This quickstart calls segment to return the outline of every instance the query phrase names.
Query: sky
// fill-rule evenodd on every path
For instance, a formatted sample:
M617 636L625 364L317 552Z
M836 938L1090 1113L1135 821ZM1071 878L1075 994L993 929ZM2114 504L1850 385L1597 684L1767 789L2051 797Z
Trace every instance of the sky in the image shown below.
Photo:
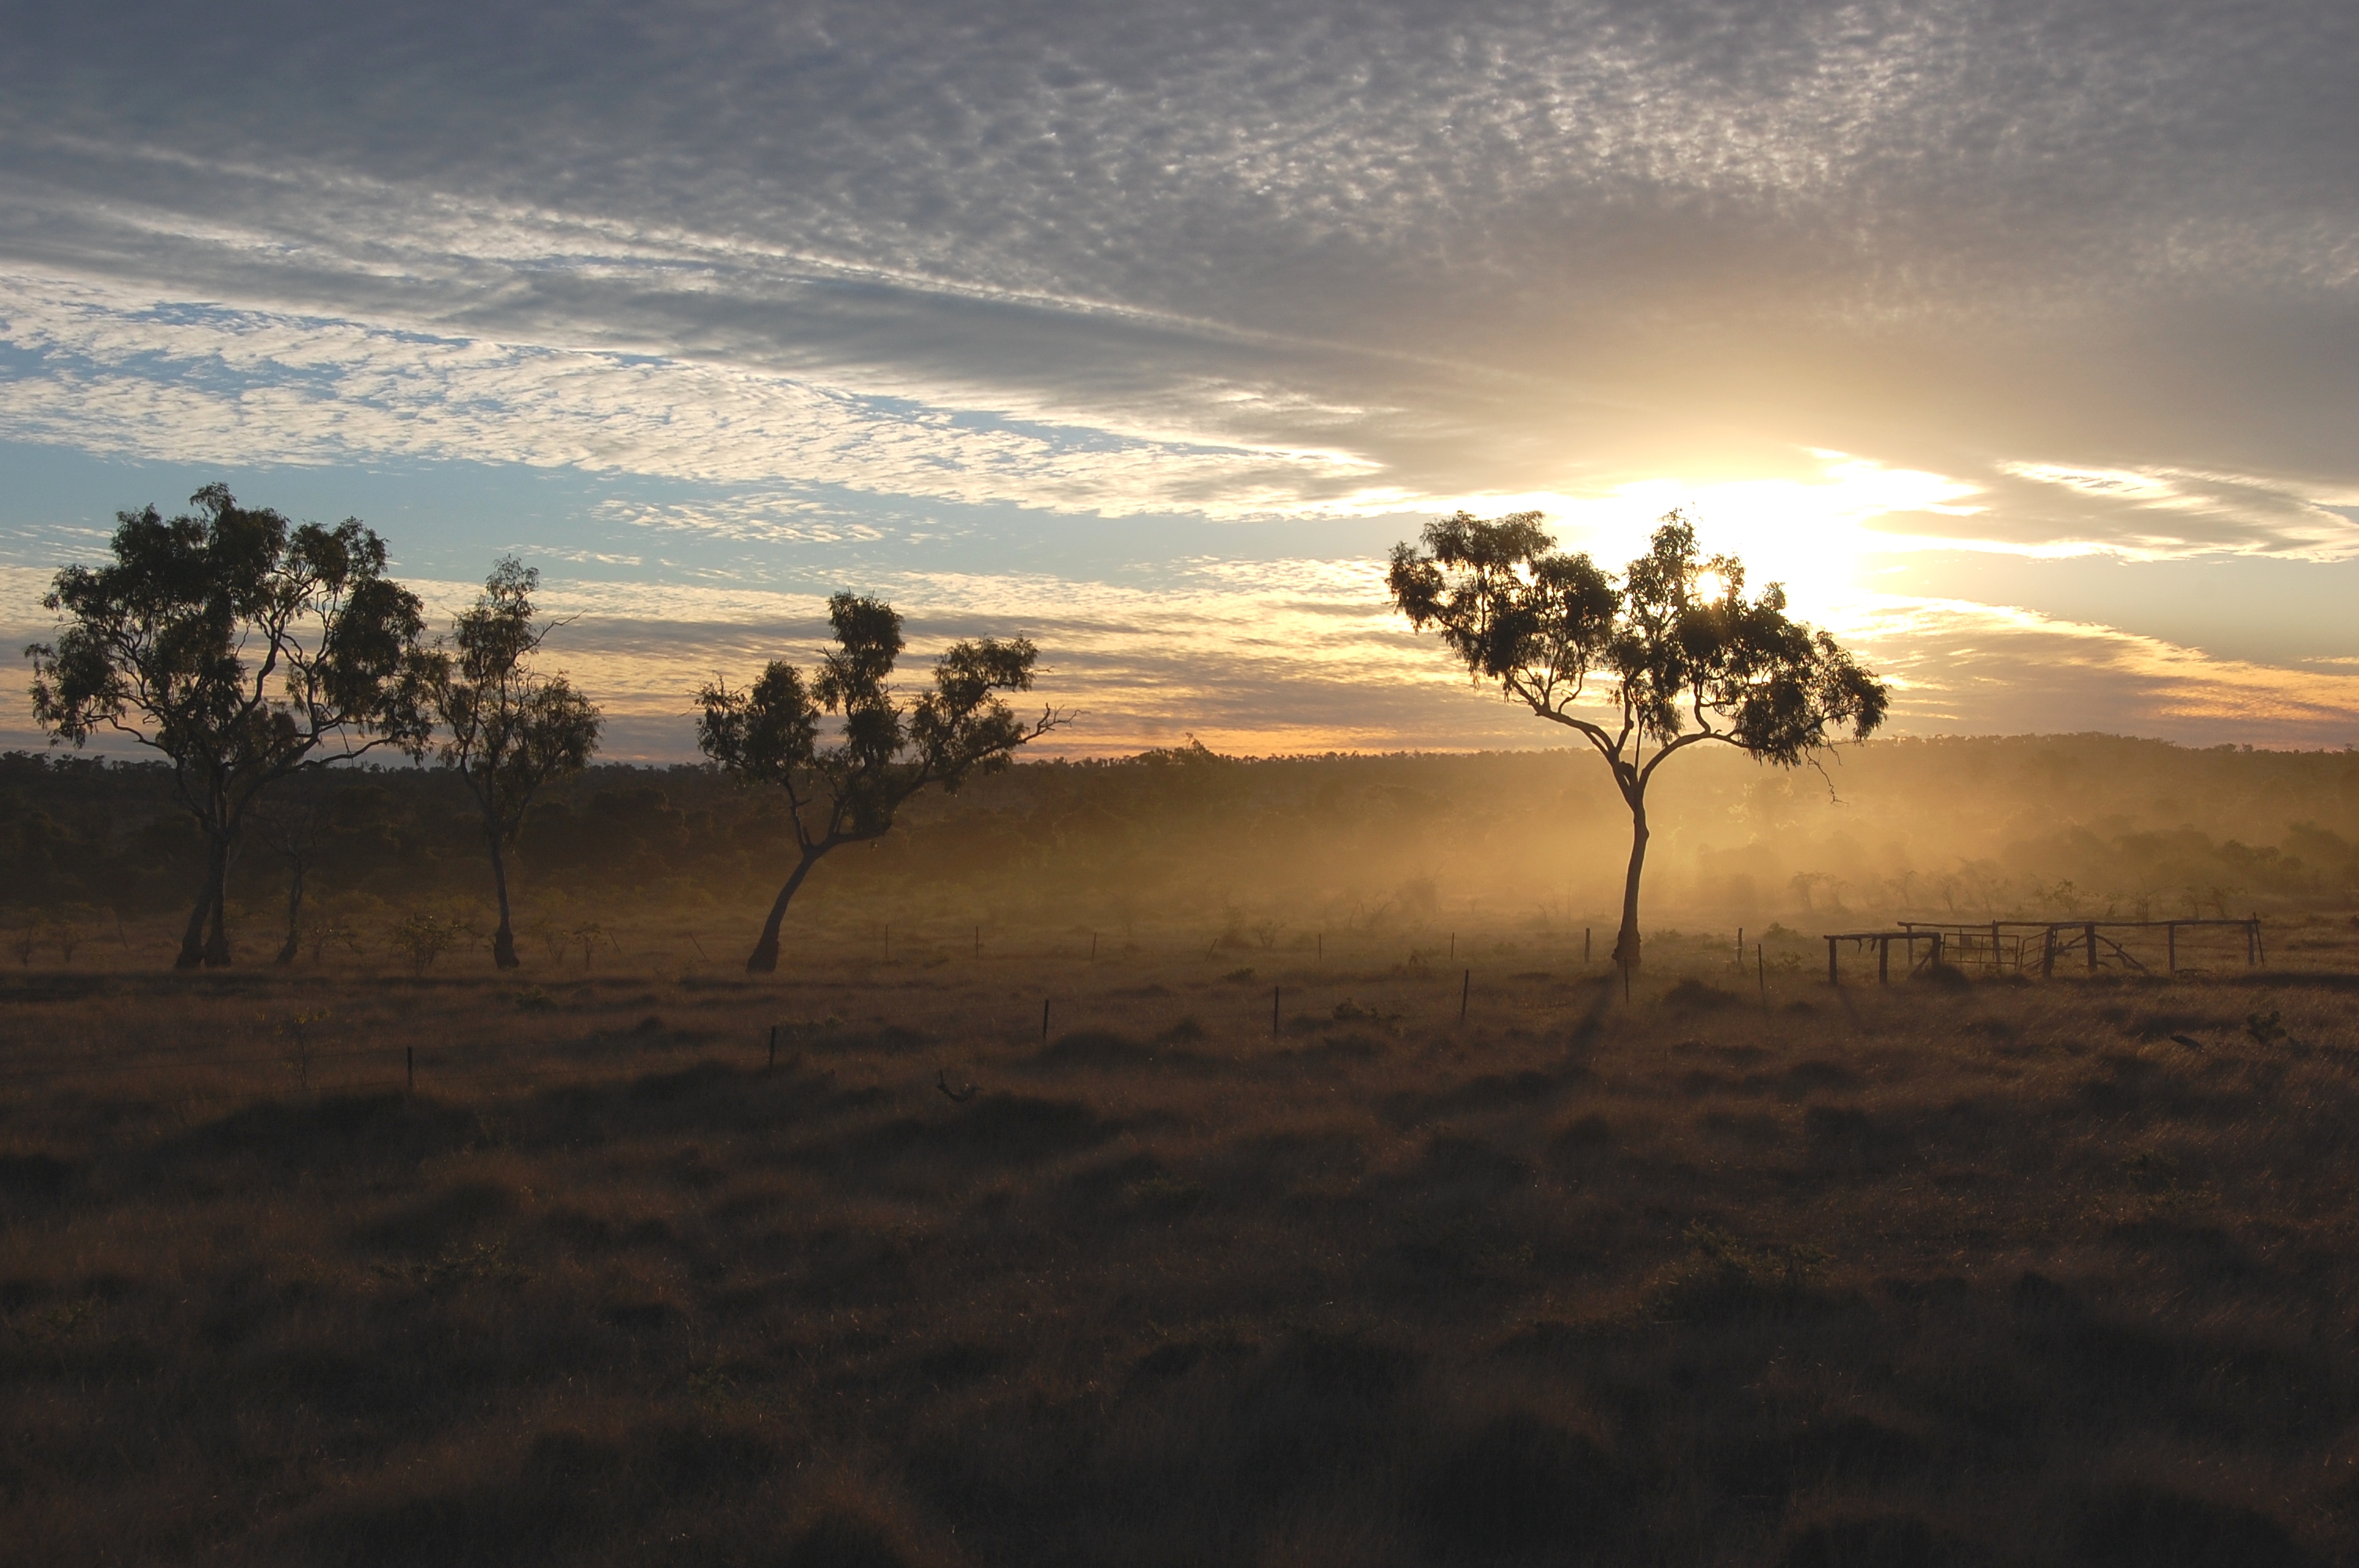
M506 551L542 568L558 661L607 706L611 756L691 755L690 690L815 651L830 591L879 593L908 614L915 661L958 635L1026 633L1042 649L1041 697L1082 712L1057 746L1109 754L1197 737L1233 752L1538 746L1561 734L1480 690L1385 607L1385 554L1437 515L1540 509L1561 543L1618 566L1673 505L1891 679L1897 734L2117 731L2204 744L2345 747L2359 731L2359 10L2343 0L1991 0L1987 3L1032 3L788 5L400 0L372 5L0 3L0 633L15 649L50 629L38 600L58 566L102 558L114 514L224 480L246 503L375 525L440 616ZM20 678L0 692L0 745L38 744Z

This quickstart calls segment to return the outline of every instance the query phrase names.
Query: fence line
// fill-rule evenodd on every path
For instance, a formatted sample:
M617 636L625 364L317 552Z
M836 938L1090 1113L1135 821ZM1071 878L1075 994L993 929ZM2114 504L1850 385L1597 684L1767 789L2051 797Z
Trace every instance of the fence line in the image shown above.
M1829 984L1841 984L1838 943L1850 942L1855 951L1875 945L1878 983L1888 983L1891 947L1899 943L1909 973L1971 964L1995 974L2031 972L2033 944L2038 944L2038 972L2042 979L2052 978L2058 960L2078 951L2091 975L2110 959L2123 968L2150 974L2150 967L2129 950L2124 933L2163 933L2166 973L2179 972L2179 933L2185 928L2229 928L2244 935L2246 967L2258 967L2267 961L2260 918L2256 914L2243 919L1995 921L1977 923L1900 921L1894 929L1826 933Z

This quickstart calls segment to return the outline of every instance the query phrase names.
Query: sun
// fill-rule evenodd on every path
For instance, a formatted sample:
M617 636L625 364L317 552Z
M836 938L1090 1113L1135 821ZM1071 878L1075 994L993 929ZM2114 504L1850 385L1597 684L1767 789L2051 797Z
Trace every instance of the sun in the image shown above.
M1797 613L1817 617L1854 602L1868 589L1862 574L1865 558L1908 547L1908 536L1876 527L1877 520L1907 513L1969 514L1980 509L1967 502L1978 487L1938 473L1897 468L1835 451L1813 451L1820 471L1816 478L1719 478L1700 481L1672 475L1628 481L1602 495L1537 494L1484 498L1471 509L1502 510L1501 500L1544 512L1567 549L1586 550L1610 568L1640 554L1663 514L1680 507L1695 524L1702 554L1728 554L1744 562L1748 585L1781 584ZM1727 584L1709 572L1697 580L1697 593L1718 599Z

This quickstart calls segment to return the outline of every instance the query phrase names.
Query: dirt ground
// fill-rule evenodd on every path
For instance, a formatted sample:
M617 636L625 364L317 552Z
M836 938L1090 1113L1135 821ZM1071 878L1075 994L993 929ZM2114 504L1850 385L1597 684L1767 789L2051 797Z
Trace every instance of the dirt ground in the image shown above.
M453 955L423 975L353 963L171 976L136 941L0 979L0 1560L30 1563L1051 1564L2321 1563L2359 1559L2359 934L2342 915L2272 923L2265 966L2223 945L2179 978L2061 971L2048 982L1955 974L1829 988L1820 944L1785 933L1737 970L1732 934L1656 937L1630 995L1568 935L1428 932L1418 942L1203 950L1177 935L853 931L805 949L775 981L736 976L714 936L653 927L503 977Z

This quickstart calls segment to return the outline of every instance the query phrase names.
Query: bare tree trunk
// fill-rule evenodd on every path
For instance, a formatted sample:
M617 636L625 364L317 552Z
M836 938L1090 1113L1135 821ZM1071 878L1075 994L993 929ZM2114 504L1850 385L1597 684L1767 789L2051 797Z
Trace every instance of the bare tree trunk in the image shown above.
M207 921L217 916L227 869L227 847L225 841L209 838L206 879L184 932L181 946L174 966L180 969L195 968L212 961L206 936Z
M223 874L216 885L209 928L203 953L203 965L208 968L231 966L232 957L226 933L225 911L226 852L224 852Z
M1632 800L1633 842L1626 874L1622 922L1612 958L1629 979L1639 971L1641 946L1638 914L1642 871L1649 835L1642 796Z
M831 842L806 849L775 901L756 946L746 963L747 973L774 973L777 966L780 927L790 901L820 858L834 846Z
M503 849L497 825L489 827L488 836L496 891L499 919L494 940L494 955L496 968L504 970L520 967L520 961L516 951L511 922L511 909Z
M287 935L285 942L274 961L277 966L284 967L293 964L299 951L300 914L304 894L306 867L299 856L294 860L290 884Z

